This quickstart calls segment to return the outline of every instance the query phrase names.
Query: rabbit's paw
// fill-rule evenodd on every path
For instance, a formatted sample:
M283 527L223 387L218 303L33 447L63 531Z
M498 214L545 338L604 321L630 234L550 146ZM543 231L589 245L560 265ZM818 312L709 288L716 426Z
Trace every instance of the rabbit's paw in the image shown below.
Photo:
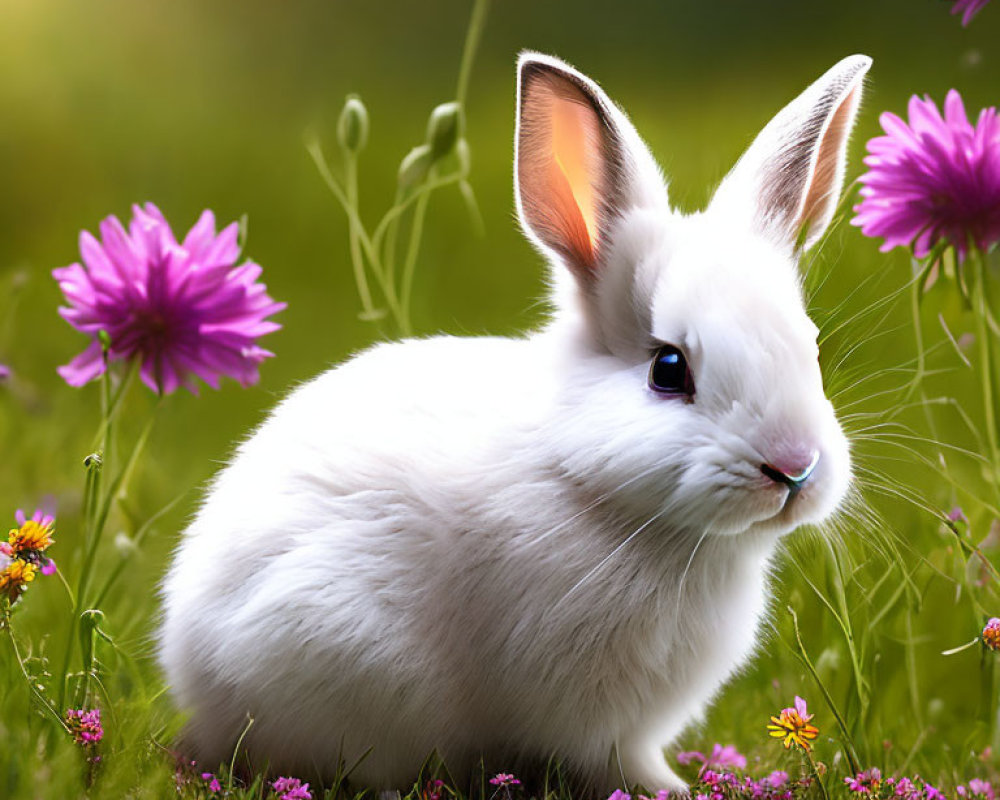
M645 740L625 743L619 749L621 768L625 778L630 785L638 784L653 794L665 789L672 793L687 793L688 788L685 782L667 765L661 745Z

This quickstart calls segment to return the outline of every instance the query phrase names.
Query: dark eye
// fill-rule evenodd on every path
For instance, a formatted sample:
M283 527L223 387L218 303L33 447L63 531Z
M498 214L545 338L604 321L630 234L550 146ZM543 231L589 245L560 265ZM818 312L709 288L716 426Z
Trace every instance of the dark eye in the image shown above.
M695 391L694 382L684 354L675 346L667 344L660 347L654 356L650 368L648 382L651 389L660 393L693 396Z

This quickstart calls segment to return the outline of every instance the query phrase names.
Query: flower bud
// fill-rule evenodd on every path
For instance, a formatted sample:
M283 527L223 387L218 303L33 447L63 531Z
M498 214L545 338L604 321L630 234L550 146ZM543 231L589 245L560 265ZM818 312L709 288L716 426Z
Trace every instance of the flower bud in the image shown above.
M456 176L464 177L469 174L471 157L468 142L464 139L459 139L452 151L444 156L434 164L435 175L441 177L449 177Z
M398 174L398 185L401 193L405 195L425 180L432 164L431 148L427 145L422 145L412 149L401 162Z
M338 121L337 134L339 144L345 151L351 154L357 154L365 147L368 137L369 123L367 110L360 98L356 95L348 95Z
M454 101L438 105L432 112L428 122L426 141L430 145L432 158L435 162L451 152L461 135L463 126L461 105Z

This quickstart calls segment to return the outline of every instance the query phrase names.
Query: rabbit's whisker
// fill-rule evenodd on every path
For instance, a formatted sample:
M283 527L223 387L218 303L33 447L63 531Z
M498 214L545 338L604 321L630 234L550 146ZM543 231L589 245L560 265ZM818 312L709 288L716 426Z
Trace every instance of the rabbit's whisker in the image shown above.
M620 543L605 557L573 586L552 608L552 611L568 598L594 575L627 545L654 522L663 516L667 510L662 510L651 517L634 531Z

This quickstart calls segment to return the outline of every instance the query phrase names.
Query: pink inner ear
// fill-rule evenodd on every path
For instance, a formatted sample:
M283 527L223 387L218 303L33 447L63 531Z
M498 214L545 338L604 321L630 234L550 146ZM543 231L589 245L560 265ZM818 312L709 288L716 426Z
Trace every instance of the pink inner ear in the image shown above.
M590 109L579 104L557 98L554 102L552 116L552 148L554 161L564 175L574 202L584 222L589 242L592 249L596 246L597 234L597 206L594 188L594 153L597 135L595 116Z
M840 179L838 172L842 167L843 156L853 119L860 101L860 87L855 87L833 113L829 120L827 128L818 145L814 168L796 227L807 225L811 227L817 224L825 225L831 215L839 198L835 195L839 191Z
M521 197L527 222L544 242L569 258L573 267L595 268L599 233L598 220L602 157L600 141L600 124L597 114L580 89L567 80L550 76L537 76L526 89L521 115L518 174Z

